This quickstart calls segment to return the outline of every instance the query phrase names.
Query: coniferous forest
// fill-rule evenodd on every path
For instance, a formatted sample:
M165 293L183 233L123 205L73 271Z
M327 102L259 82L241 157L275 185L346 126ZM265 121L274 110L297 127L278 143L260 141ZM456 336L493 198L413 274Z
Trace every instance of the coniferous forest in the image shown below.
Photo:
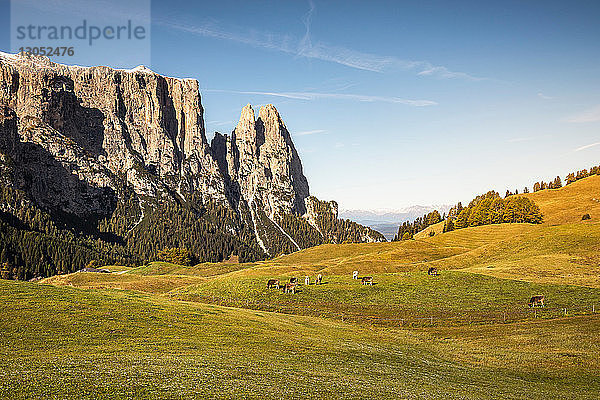
M237 254L241 262L254 261L325 243L359 242L367 235L383 241L383 236L377 232L349 220L341 220L330 210L329 203L315 200L317 216L313 226L306 218L290 214L283 215L276 224L260 210L256 210L256 227L271 247L279 250L273 254L268 254L257 243L253 226L246 213L241 217L232 210L215 202L206 202L193 198L185 202L171 201L157 202L151 198L141 206L131 199L119 201L112 215L99 220L95 226L90 222L84 227L80 220L76 225L64 215L58 216L42 209L29 200L24 192L10 187L2 187L0 200L6 210L0 212L0 273L3 278L25 280L76 271L93 261L98 265L140 265L150 261L165 259L165 254L179 251L188 254L187 262L218 262ZM290 237L282 233L279 227L290 233Z

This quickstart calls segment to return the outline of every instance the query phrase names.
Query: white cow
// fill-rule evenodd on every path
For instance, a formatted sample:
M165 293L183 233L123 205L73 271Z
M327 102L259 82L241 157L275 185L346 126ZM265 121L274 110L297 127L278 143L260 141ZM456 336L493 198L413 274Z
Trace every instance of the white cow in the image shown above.
M356 271L353 271L353 279L358 279L358 273L360 272Z
M310 285L310 280L309 276L305 276L305 285Z

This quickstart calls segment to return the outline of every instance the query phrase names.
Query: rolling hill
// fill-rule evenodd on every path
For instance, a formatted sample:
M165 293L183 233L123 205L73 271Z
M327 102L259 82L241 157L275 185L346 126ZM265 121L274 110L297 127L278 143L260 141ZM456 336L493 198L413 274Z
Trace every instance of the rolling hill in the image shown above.
M554 225L569 223L577 223L581 222L582 216L588 212L592 218L585 223L595 223L599 221L600 213L600 176L595 175L579 180L559 189L548 189L524 195L534 201L540 208L544 216L544 223Z
M490 398L490 391L507 399L519 399L538 395L550 398L590 399L600 392L598 346L593 335L600 327L598 316L521 323L488 327L437 328L432 331L375 328L319 318L304 317L170 300L160 296L128 291L91 290L16 282L0 281L0 355L0 367L3 378L0 382L0 398L26 399L33 393L45 398L143 399L158 398L375 398Z
M529 194L544 212L544 224L506 224L472 227L441 234L439 224L412 240L386 243L326 244L252 264L204 263L192 267L155 262L132 268L111 266L112 274L78 272L52 277L37 283L0 282L2 349L0 367L6 377L0 384L0 397L25 398L30 391L56 397L128 398L182 397L186 396L264 398L364 398L597 398L600 394L598 344L593 337L600 327L600 226L597 222L594 194L600 192L600 179L592 176L560 189ZM325 276L322 285L301 285L299 293L289 295L265 286L267 279L312 278L319 273ZM545 308L528 308L529 297L543 293L547 299ZM350 276L353 271L374 277L375 286L364 286ZM430 277L426 271L433 266L440 270L440 276ZM580 221L583 212L592 214L591 221Z

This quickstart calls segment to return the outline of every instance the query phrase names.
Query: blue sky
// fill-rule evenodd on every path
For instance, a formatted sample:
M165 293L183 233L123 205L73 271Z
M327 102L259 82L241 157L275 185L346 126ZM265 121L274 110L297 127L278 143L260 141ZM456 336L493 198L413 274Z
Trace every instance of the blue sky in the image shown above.
M468 202L474 195L493 189L502 192L566 173L600 163L600 3L596 1L453 1L227 1L152 1L151 68L169 76L190 77L199 79L209 137L213 131L231 132L244 105L275 104L294 138L313 194L325 200L336 199L342 208L395 209L415 204ZM119 63L106 54L106 63Z

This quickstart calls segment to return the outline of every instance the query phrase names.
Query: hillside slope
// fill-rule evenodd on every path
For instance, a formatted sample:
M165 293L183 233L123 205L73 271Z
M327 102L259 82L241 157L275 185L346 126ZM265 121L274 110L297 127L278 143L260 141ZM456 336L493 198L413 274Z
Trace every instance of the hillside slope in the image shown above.
M533 282L562 283L596 287L600 287L600 226L597 222L600 215L600 203L596 200L600 195L600 176L591 176L559 189L542 191L526 195L538 204L544 216L544 223L540 225L524 224L500 224L466 228L446 233L441 233L442 224L435 225L415 236L415 240L377 244L323 245L284 256L265 262L263 266L306 268L324 273L347 274L354 270L367 274L382 272L395 272L425 270L432 266L442 269L461 269L504 278L529 280ZM582 222L581 215L589 212L593 219ZM435 236L429 237L429 230L436 231Z
M559 189L548 189L523 195L534 201L540 208L544 216L544 223L552 225L581 222L583 214L589 213L592 218L586 223L593 223L600 222L600 176L594 175L570 184Z
M156 296L120 291L90 291L24 283L0 281L0 362L3 378L0 384L0 398L21 399L35 397L68 399L185 398L374 398L387 399L410 398L485 399L492 393L505 399L540 398L563 398L584 399L597 397L600 387L598 376L597 343L591 335L599 329L599 318L594 316L562 321L548 321L489 328L483 336L478 328L443 329L432 334L407 330L376 329L321 319L172 301ZM511 340L525 341L518 349L511 349Z

